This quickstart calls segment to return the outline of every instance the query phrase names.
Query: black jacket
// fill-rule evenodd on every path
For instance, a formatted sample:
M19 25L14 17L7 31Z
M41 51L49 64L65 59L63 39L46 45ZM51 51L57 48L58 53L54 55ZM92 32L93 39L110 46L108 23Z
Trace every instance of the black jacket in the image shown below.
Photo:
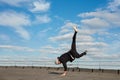
M67 63L68 61L72 62L75 58L73 60L73 56L69 53L71 52L69 52L62 54L59 58L58 56L59 61L63 64L64 70L65 71L67 71Z

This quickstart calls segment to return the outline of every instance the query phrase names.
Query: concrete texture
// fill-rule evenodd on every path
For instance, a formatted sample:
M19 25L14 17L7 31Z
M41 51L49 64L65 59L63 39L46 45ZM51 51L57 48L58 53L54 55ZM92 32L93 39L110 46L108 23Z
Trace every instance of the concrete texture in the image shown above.
M46 68L40 68L24 67L26 68L22 67L0 67L0 80L120 80L120 74L115 73L117 72L112 73L114 72L110 73L112 72L102 72L96 71L91 72L91 70L89 71L85 71L83 70L79 72L80 71L75 71L69 70L67 76L63 77L60 77L60 76L63 71L62 69Z

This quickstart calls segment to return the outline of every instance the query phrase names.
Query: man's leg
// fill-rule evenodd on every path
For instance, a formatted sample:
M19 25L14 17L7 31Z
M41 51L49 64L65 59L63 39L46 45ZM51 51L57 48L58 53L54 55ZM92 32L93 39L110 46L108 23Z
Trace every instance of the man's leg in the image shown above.
M73 36L72 41L70 53L73 57L79 56L78 52L77 54L76 45L76 39L77 31L78 31L76 26L73 26L74 31L75 31Z
M76 36L77 32L75 32L73 36L73 38L71 48L70 52L73 57L78 58L83 57L81 56L86 55L86 52L88 51L82 52L84 53L79 54L76 49Z
M75 30L72 40L71 50L73 51L76 51L76 35L78 31L76 26L73 26L74 32Z
M76 49L76 37L77 31L78 31L76 26L73 27L75 31L73 37L71 48L70 52L73 57L78 58L83 57L81 56L86 55L87 51L83 52L84 53L79 54Z
M75 31L73 36L72 41L71 49L72 51L76 51L76 36L77 32Z
M87 50L82 53L81 54L77 53L76 54L75 58L79 58L87 54Z

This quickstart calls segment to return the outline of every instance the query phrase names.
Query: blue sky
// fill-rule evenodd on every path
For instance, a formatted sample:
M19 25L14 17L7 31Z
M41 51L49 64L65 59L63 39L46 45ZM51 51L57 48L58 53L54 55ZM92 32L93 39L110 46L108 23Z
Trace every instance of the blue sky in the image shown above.
M120 22L120 1L118 0L75 0L77 1L69 0L13 0L0 0L0 58L2 59L6 58L15 59L30 58L31 60L34 59L39 59L43 60L48 59L54 59L70 49L73 32L74 32L71 26L75 25L78 26L79 31L77 37L77 49L79 53L83 52L84 50L88 50L88 55L85 57L81 58L81 60L119 60L120 54Z

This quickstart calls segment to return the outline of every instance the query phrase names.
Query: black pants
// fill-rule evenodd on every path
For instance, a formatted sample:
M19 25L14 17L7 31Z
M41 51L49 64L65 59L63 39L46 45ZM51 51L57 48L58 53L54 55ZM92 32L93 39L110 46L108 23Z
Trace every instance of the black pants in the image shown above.
M69 52L73 57L78 58L82 57L83 55L83 53L79 54L76 49L76 36L77 32L74 32L73 38L72 39L72 43L71 48Z

